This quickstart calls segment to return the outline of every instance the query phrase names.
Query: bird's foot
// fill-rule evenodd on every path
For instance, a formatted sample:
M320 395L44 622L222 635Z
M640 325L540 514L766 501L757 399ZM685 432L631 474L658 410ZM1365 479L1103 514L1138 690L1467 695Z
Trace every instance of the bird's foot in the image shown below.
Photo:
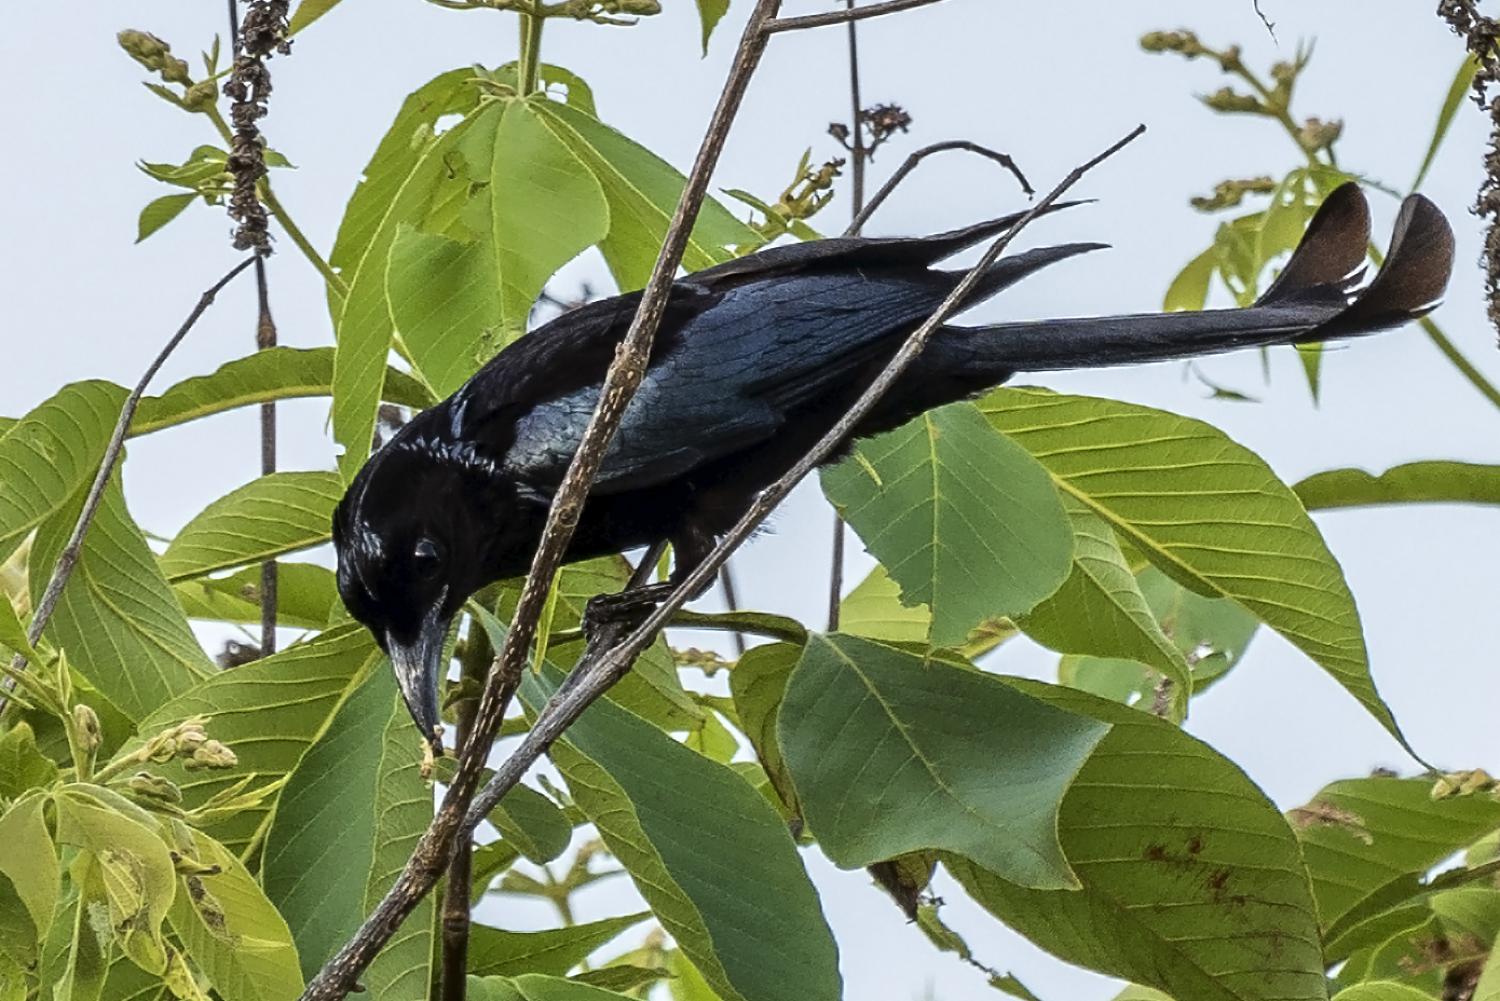
M615 593L597 595L589 600L585 608L582 625L585 635L591 639L604 627L610 625L621 625L631 629L639 625L673 590L675 585L668 581L638 586Z

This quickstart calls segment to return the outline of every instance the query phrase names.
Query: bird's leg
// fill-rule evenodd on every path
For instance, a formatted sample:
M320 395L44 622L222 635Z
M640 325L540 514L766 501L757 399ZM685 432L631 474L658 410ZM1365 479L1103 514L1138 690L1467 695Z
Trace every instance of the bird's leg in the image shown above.
M673 537L674 570L666 582L632 583L618 593L597 595L590 600L585 609L583 627L585 634L591 636L601 627L607 624L627 623L633 626L641 621L684 580L712 551L714 540L712 534L695 528L691 528ZM708 585L689 597L698 598ZM643 569L647 569L647 561L643 561Z

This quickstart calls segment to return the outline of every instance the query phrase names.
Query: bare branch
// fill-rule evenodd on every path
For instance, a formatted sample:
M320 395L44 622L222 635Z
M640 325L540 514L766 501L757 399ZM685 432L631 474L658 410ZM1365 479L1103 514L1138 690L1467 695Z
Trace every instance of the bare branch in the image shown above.
M848 236L857 235L873 214L922 161L935 154L950 151L965 151L991 159L1007 169L1017 180L1026 196L1034 196L1034 190L1015 162L1009 155L969 141L951 140L930 145L913 152L861 211L844 235Z
M687 600L708 582L731 553L746 541L768 514L855 429L918 354L934 332L946 322L970 294L992 264L1020 232L1090 170L1145 132L1143 124L1095 157L1075 169L993 244L934 313L909 336L898 352L844 416L789 471L767 488L714 549L632 633L616 641L623 628L614 625L600 631L561 687L554 693L515 752L499 768L476 797L464 822L464 830L472 830L549 746L598 698L629 670L635 659Z
M261 607L261 656L269 656L275 652L278 602L278 571L276 560L269 560L262 564L259 596ZM258 307L256 333L257 351L275 347L278 339L276 326L270 310L266 264L263 256L257 256L255 262ZM269 475L277 471L277 440L276 405L273 400L260 404L261 475Z
M256 260L249 256L234 267L202 294L189 315L148 367L125 401L75 525L59 556L39 602L28 630L28 641L34 646L40 639L78 560L84 539L102 501L104 491L119 459L131 421L150 381L215 299L218 293ZM14 672L24 671L27 665L27 657L17 654L10 665ZM14 679L8 676L0 684L6 694L14 687ZM0 712L5 708L9 697L0 693Z
M796 17L776 17L765 26L768 33L801 30L821 27L882 16L939 3L943 0L886 0L865 7L849 8L834 12Z

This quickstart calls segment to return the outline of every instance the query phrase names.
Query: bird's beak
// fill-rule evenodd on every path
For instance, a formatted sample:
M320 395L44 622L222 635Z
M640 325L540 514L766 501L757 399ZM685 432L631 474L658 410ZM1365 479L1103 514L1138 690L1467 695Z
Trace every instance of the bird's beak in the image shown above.
M398 685L410 713L419 729L439 756L443 753L441 728L438 707L438 686L443 649L449 621L435 608L425 617L414 642L404 642L387 633L387 647Z

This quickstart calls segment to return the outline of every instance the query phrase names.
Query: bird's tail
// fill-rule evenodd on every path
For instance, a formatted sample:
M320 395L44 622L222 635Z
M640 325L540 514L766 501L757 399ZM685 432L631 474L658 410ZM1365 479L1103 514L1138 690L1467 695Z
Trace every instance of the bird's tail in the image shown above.
M1400 325L1429 313L1442 297L1452 270L1454 247L1453 233L1443 214L1426 198L1415 194L1403 202L1385 263L1370 284L1359 287L1369 240L1369 210L1362 192L1352 182L1334 190L1315 215L1301 243L1275 282L1248 308L1037 321L968 328L944 327L931 346L932 362L941 357L973 378L985 371L995 382L1017 372L1097 367L1183 358L1249 347L1312 342L1371 333ZM1047 260L1016 261L1011 269L1025 274ZM1069 256L1082 248L1059 248L1054 257ZM1008 284L1020 275L995 275L1000 284Z

